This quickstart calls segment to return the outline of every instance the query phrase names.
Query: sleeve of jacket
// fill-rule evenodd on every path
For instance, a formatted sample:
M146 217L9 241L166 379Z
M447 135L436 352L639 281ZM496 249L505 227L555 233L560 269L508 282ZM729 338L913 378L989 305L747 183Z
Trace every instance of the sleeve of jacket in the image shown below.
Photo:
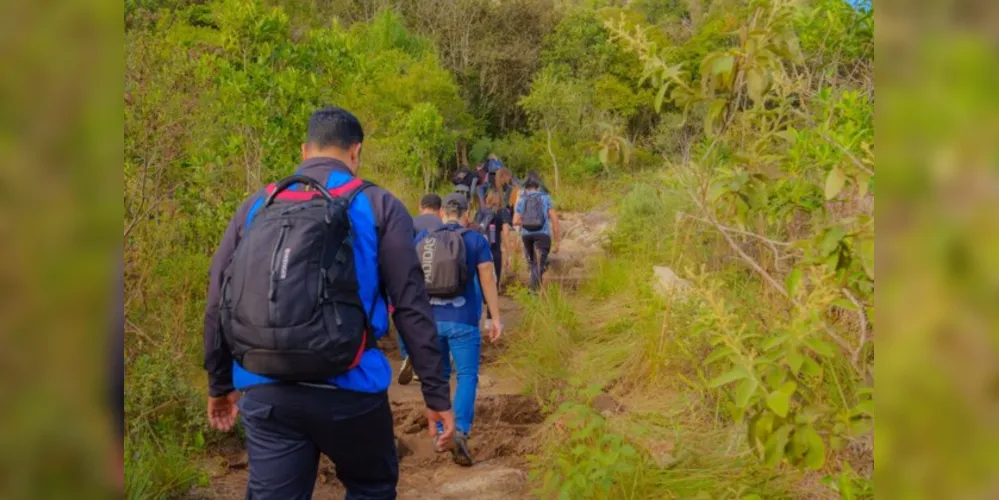
M217 397L230 393L234 390L232 378L232 356L227 343L219 327L219 307L223 274L231 259L238 243L243 223L249 211L249 202L245 202L231 220L217 249L213 256L209 272L209 284L207 294L204 325L204 367L208 374L209 392L210 396Z
M405 343L414 369L419 376L425 401L429 408L439 411L449 410L451 406L449 381L442 377L443 360L440 351L435 321L416 254L412 219L402 202L384 190L376 189L371 191L379 229L379 270L384 287L395 310L393 320Z

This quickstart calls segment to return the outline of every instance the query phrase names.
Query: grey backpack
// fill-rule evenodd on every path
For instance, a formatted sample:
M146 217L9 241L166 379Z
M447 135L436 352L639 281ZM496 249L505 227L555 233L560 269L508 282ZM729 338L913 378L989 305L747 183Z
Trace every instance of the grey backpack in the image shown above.
M253 373L286 381L322 381L341 374L356 366L365 350L376 348L369 316L360 297L354 262L353 234L347 210L355 196L371 184L356 179L336 189L328 190L320 183L306 176L296 175L268 187L265 196L251 210L243 236L224 275L220 308L222 329L234 357L240 366ZM292 185L306 185L311 191L290 191Z
M524 207L521 215L523 228L529 231L539 231L545 228L547 220L547 214L545 210L545 205L542 193L531 192L524 195Z
M466 260L466 252L463 236L469 229L444 226L440 228L430 230L417 242L417 254L423 271L426 288L428 293L431 297L450 298L463 294L469 277Z

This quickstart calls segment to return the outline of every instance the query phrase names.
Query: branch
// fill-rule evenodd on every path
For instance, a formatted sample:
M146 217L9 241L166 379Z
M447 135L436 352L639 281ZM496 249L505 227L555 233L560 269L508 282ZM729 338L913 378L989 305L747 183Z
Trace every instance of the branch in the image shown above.
M861 335L859 343L857 347L853 352L853 362L855 366L859 366L863 349L869 338L869 325L867 316L863 306L857 298L847 289L843 288L841 291L857 308L857 313L861 329Z
M123 239L127 240L131 232L136 228L140 221L145 220L157 207L162 201L172 196L176 188L170 190L160 197L155 200L143 213L132 220L127 228L125 229Z
M706 219L681 212L677 212L679 216L684 217L709 224L713 225L725 231L740 234L758 239L772 246L792 247L792 244L780 241L770 239L758 234L719 224Z
M706 209L699 198L688 192L691 198L708 217L704 221L715 227L741 259L751 267L779 293L796 307L804 310L804 305L794 297L790 296L785 287L772 276L758 263L741 249L737 242L733 240L729 233L725 231L724 227L714 219ZM822 326L824 331L847 353L856 354L856 350L852 349L849 343L833 330L827 323L823 322ZM851 364L856 372L863 377L864 371L859 367L859 362L851 357Z
M872 176L874 175L873 170L867 167L851 152L837 141L816 128L816 131L821 137L844 153L858 169Z

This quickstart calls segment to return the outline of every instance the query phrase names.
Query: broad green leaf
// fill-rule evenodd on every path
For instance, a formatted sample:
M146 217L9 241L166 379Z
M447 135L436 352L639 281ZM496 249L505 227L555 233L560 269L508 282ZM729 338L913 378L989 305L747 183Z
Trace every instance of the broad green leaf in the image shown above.
M704 361L704 364L709 365L722 359L732 354L732 350L727 347L720 347L712 352Z
M763 95L766 90L767 83L762 69L755 65L754 67L750 68L746 74L747 80L747 90L750 97L757 106L763 103Z
M840 193L845 185L846 180L846 176L840 168L837 166L830 171L826 180L825 189L825 197L827 200L831 200L837 197Z
M766 441L764 456L766 465L773 467L777 465L783 457L787 446L790 434L793 428L791 425L784 425L771 435Z
M729 73L733 70L735 61L733 55L726 55L719 57L712 62L711 71L712 74L716 75Z
M874 280L875 268L875 262L874 241L873 237L862 241L859 245L859 251L862 264L867 276Z
M861 174L855 177L855 181L857 185L858 191L858 197L862 199L866 197L869 190L870 182L870 176L865 174Z
M655 101L655 108L658 113L661 110L664 99L667 92L670 86L668 81L664 82L662 86L658 92Z
M771 336L761 345L761 349L766 352L770 351L786 342L788 338L788 336L782 333L778 333Z
M709 383L709 388L717 388L739 380L745 379L749 376L742 367L738 367L717 377Z
M803 275L803 273L800 268L795 268L789 274L786 279L786 285L788 294L792 297L795 297L797 294L798 288L801 282Z
M857 312L857 307L851 301L845 298L841 297L833 301L831 305L848 311Z
M853 410L853 414L857 416L863 416L874 417L874 402L869 400L860 403L855 406Z
M825 463L826 445L813 427L809 426L798 431L803 433L803 437L808 446L804 459L804 465L809 468L815 470L821 469Z
M705 122L705 131L710 136L714 136L714 124L721 119L728 101L721 99L716 99L711 104L707 113L704 118Z
M803 357L803 362L801 371L805 374L811 376L819 376L822 374L822 370L818 363L815 360L808 356Z
M784 418L788 415L790 395L780 391L774 391L768 395L767 400L766 398L767 405L772 411L780 417Z
M739 385L736 396L736 405L741 408L745 408L748 407L750 401L758 388L758 381L754 378L746 378Z
M835 356L835 348L830 344L822 340L814 338L811 338L805 341L805 345L814 352L819 355L825 357L831 357Z
M787 356L787 362L789 367L794 375L798 375L804 362L805 356L795 351L791 353Z
M847 234L845 229L841 227L835 227L826 231L819 248L822 256L828 256L838 249L839 244L846 235Z

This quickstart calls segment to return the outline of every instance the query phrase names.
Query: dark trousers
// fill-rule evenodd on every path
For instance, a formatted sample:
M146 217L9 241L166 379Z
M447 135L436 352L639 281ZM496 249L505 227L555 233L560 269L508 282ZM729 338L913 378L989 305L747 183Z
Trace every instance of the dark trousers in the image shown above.
M544 233L526 235L522 237L525 250L525 254L530 270L530 290L536 291L540 288L544 272L547 270L549 253L551 249L551 237Z
M387 394L363 394L346 391L286 384L258 386L247 391L239 403L249 457L250 476L246 496L247 500L268 499L310 499L316 482L320 452L326 454L334 463L337 476L347 489L346 500L395 499L398 476L398 464L393 431L393 422Z

